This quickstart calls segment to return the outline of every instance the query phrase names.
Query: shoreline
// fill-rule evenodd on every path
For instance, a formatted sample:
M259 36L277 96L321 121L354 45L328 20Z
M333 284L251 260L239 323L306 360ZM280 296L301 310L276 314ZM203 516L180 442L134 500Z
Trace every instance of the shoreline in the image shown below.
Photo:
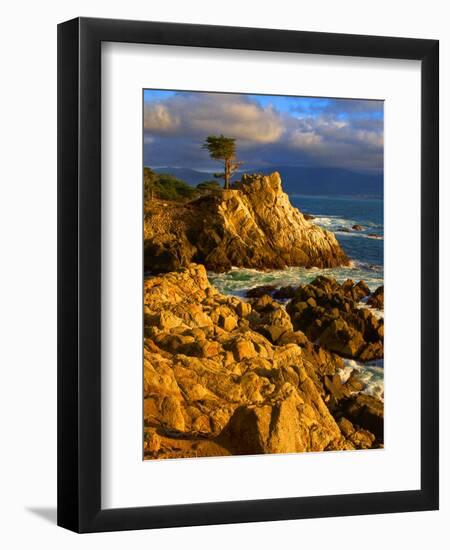
M221 292L242 298L246 291L264 284L272 284L276 286L281 286L307 284L320 275L333 278L340 282L344 282L348 278L364 280L372 291L384 284L383 266L375 266L376 269L365 266L354 260L350 260L350 265L334 268L322 268L286 267L282 269L273 269L262 270L251 268L241 268L235 267L224 273L216 273L208 270L208 277L212 284Z

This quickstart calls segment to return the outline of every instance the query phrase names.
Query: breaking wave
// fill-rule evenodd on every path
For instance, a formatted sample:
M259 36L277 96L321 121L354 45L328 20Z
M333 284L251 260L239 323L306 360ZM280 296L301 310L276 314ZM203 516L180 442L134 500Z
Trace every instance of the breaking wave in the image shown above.
M351 359L344 359L345 367L339 372L342 382L346 382L353 372L356 378L364 384L363 393L379 398L380 400L384 401L384 360L382 359L366 363L361 363Z

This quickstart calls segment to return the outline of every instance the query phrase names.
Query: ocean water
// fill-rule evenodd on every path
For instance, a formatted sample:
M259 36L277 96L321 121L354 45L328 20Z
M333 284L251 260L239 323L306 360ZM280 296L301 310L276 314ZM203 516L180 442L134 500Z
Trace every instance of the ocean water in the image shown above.
M278 286L306 284L319 275L331 276L340 282L350 278L356 281L364 280L372 290L383 284L383 251L384 247L383 218L383 201L379 199L366 199L342 197L327 197L290 195L291 203L302 211L315 216L313 222L335 233L337 239L351 260L350 266L327 269L292 267L281 270L258 271L253 269L233 269L223 274L209 273L210 282L223 293L244 297L247 290L265 284L272 284ZM356 223L364 228L358 232L351 228Z
M365 385L363 393L376 397L383 401L384 401L384 360L382 359L363 364L351 359L344 359L345 368L341 370L339 374L342 381L346 382L352 373L358 379Z
M363 265L368 271L372 270L381 274L380 281L382 277L383 255L384 234L383 229L383 199L365 199L346 197L317 197L292 195L291 203L301 211L315 216L313 222L335 233L338 240L349 257ZM351 228L355 225L360 225L363 229L357 232Z
M224 274L208 273L209 280L221 293L244 297L247 290L261 285L270 284L278 286L292 285L296 286L310 282L318 275L330 276L341 282L349 278L355 281L364 280L372 291L383 284L383 257L384 249L383 200L344 197L290 195L291 203L301 211L315 216L313 222L334 233L341 246L351 260L351 266L327 269L292 267L281 270L260 271L252 269L241 269L235 268ZM366 385L363 392L384 400L384 360L363 364L353 360L345 360L345 368L340 374L344 381L353 373ZM353 230L352 226L358 224L364 228L360 231ZM372 312L378 317L383 317L383 312L375 310Z

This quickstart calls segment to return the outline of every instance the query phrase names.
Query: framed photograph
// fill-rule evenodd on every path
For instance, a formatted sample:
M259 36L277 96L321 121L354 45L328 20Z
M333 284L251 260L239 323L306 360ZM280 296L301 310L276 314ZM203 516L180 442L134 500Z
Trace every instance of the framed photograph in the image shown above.
M79 532L89 532L429 510L438 509L438 41L429 40L149 22L77 18L58 26L58 525Z

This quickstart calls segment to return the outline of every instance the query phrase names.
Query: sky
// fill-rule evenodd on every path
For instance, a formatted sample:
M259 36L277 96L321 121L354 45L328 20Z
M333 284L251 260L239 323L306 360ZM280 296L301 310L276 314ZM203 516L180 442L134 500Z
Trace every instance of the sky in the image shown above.
M208 135L223 135L236 138L237 158L251 169L276 169L281 166L304 166L344 168L359 172L383 173L383 101L350 99L343 99L220 93L144 90L144 164L153 168L170 167L190 168L210 172L218 169L218 163L210 158L202 144Z

